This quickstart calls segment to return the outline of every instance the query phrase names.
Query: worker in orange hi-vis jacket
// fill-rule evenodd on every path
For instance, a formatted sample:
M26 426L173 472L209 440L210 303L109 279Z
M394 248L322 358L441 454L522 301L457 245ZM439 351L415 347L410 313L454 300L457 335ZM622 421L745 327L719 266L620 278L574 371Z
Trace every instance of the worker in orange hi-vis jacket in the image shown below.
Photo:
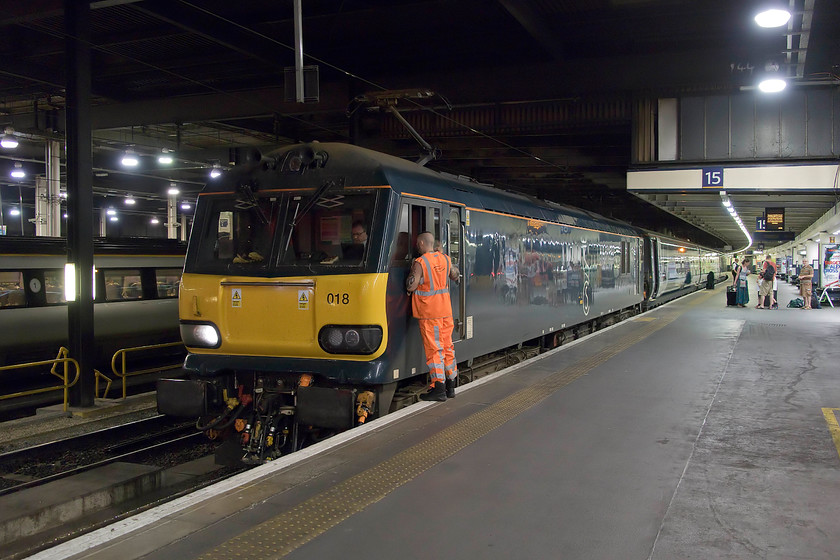
M417 248L421 256L414 260L406 283L406 290L412 297L412 314L418 320L431 378L431 385L428 391L419 397L425 401L444 401L455 396L455 388L457 384L457 363L455 359L452 333L454 326L449 289L449 280L458 281L460 277L457 267L453 266L449 257L440 251L432 233L424 232L417 237Z

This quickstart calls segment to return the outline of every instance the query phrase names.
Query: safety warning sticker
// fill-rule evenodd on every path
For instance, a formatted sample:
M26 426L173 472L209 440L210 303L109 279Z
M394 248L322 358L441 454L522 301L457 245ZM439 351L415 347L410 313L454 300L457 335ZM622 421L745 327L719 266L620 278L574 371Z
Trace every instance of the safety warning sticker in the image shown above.
M299 290L298 299L298 310L309 310L309 305L310 296L308 290Z
M232 291L232 298L231 302L233 308L242 308L242 296L240 288L234 288Z

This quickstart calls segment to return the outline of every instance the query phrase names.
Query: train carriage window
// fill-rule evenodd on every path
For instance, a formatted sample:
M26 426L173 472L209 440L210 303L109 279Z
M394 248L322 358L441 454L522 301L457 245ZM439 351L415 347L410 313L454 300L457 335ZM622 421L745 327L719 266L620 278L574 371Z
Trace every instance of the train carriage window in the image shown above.
M138 300L143 298L143 294L140 269L112 269L110 270L104 270L105 286L106 292L105 301L117 301Z
M155 269L157 293L157 298L173 298L178 297L178 291L181 274L181 269L174 268L172 269Z
M64 270L53 269L53 270L44 270L44 281L46 292L46 304L56 304L65 303L64 282Z
M23 273L19 271L0 271L0 308L26 307L26 299L23 281Z

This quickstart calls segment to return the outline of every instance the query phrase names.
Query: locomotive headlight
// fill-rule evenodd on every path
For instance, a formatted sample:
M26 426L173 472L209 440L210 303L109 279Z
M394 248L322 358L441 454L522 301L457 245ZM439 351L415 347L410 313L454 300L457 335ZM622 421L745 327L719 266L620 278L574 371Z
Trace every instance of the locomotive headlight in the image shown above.
M329 346L334 347L339 347L343 341L343 335L342 331L338 328L330 328L327 333L327 341Z
M360 336L358 331L350 329L345 332L344 339L345 343L351 347L355 347L359 344L360 340Z
M319 344L324 351L334 354L372 354L378 350L382 342L383 334L382 328L376 325L368 326L327 325L322 328L319 334Z
M185 345L189 347L214 348L218 348L221 342L221 338L218 328L211 323L204 323L182 322L180 326L181 337Z

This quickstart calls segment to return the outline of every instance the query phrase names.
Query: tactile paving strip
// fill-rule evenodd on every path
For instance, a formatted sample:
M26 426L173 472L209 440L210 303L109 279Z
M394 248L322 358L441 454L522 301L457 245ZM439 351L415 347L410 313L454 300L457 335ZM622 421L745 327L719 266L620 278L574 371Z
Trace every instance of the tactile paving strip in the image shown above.
M282 557L356 513L377 502L394 490L548 397L552 394L675 320L685 309L684 308L660 312L657 318L646 317L639 327L599 352L555 373L531 386L527 387L445 429L422 442L302 503L283 513L252 528L202 555L201 560L240 558L274 559ZM689 305L696 305L707 300L710 295L694 299Z

